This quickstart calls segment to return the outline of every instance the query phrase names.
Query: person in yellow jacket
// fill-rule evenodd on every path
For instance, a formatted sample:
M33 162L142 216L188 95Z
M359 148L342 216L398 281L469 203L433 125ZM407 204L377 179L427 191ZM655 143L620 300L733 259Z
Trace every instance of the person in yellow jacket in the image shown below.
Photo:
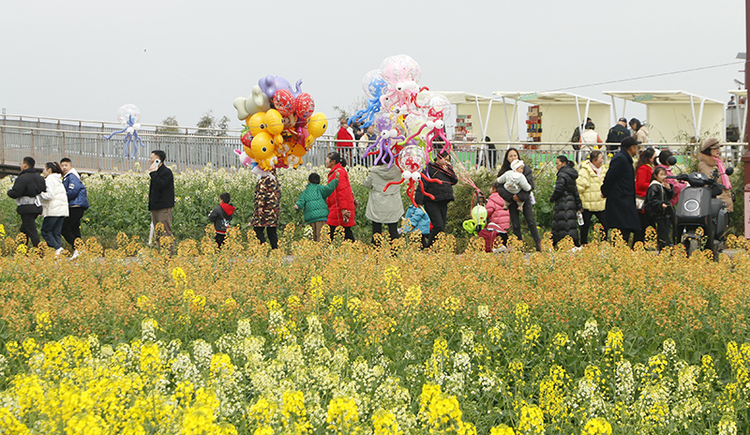
M605 212L606 200L602 195L601 188L606 172L606 167L604 167L604 156L602 152L598 150L594 150L589 154L588 158L581 163L579 170L579 176L577 180L577 186L583 207L583 224L580 230L582 245L588 243L588 235L592 222L592 218L595 216L604 229L605 236L607 231L607 224L605 218Z

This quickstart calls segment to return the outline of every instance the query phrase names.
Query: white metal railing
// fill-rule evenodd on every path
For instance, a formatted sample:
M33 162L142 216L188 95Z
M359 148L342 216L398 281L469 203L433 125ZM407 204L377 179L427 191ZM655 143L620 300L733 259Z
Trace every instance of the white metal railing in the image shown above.
M239 130L213 130L201 132L197 127L145 126L138 132L145 146L139 148L134 159L127 158L121 134L107 140L106 136L123 128L116 123L68 120L36 117L0 115L0 165L7 167L18 166L24 156L30 155L40 162L57 161L63 157L70 157L81 171L92 172L121 172L131 170L145 170L151 150L162 149L167 155L167 163L178 171L203 168L209 162L215 167L231 168L240 165L234 149L242 149ZM493 170L501 164L506 150L511 147L517 148L529 164L540 165L554 160L556 156L562 154L573 160L579 161L586 154L574 151L572 143L564 142L543 143L513 142L495 143L495 150L491 149L484 143L454 141L454 154L467 167L486 167ZM351 165L372 165L375 157L365 155L365 149L371 142L354 142L354 147L344 147L332 136L323 136L316 141L302 160L316 166L324 164L326 155L331 151L339 151ZM669 149L686 164L686 157L698 151L698 144L671 144L650 144ZM729 143L723 149L726 161L736 166L746 147L746 143Z

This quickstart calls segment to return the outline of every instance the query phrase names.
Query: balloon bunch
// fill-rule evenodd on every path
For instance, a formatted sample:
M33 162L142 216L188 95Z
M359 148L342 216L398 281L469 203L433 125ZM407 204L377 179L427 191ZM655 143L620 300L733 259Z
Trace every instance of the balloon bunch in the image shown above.
M419 93L429 89L418 85L422 75L420 65L406 54L387 57L381 64L379 69L368 72L363 78L363 88L368 98L368 107L359 111L347 121L350 123L361 122L364 129L374 124L379 133L378 139L367 148L367 155L375 155L375 163L388 162L389 167L395 159L397 165L401 168L403 177L400 183L410 179L407 194L414 204L415 182L423 189L422 179L435 181L424 176L423 172L429 159L429 153L433 151L433 143L442 142L441 152L450 152L452 147L444 131L445 122L450 116L450 103L445 96L437 94L425 98L418 104ZM415 155L421 153L421 164L416 169L403 166L407 161L411 165L418 163ZM402 158L401 154L408 148L409 155Z
M126 133L124 140L126 158L128 157L130 145L133 145L133 151L129 158L134 159L138 150L137 142L141 147L145 147L137 132L141 126L139 122L141 117L139 108L132 104L127 104L120 107L117 113L119 122L126 127L119 131L114 132L104 139L111 139L115 134Z
M328 121L323 113L314 113L315 105L313 98L307 93L301 91L301 80L297 81L294 89L285 78L277 76L267 76L260 79L252 89L251 95L247 98L241 97L236 98L233 103L239 119L245 121L246 126L241 135L243 150L235 150L242 164L251 168L257 165L265 172L280 167L297 167L302 163L302 159L317 138L324 134L328 126Z

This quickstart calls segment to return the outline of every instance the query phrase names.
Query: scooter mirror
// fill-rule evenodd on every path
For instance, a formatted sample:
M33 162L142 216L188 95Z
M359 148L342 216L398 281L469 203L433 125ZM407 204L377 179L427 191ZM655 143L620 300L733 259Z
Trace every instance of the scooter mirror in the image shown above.
M667 162L670 166L674 166L677 162L677 160L674 156L670 156L667 160Z
M726 167L725 173L727 176L731 176L734 172L734 168L732 167L728 167L727 169Z

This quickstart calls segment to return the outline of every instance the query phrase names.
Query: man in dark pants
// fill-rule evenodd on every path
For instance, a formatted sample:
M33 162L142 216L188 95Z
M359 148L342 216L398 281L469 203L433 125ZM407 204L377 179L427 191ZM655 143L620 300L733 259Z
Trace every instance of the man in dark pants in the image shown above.
M162 236L173 237L172 227L173 209L175 202L174 180L172 171L163 163L166 157L165 151L160 150L156 150L151 153L149 164L150 175L149 198L148 209L151 211L152 223L155 229L157 224L161 223L163 227L163 232L157 232L155 236L157 247L160 247L160 239ZM172 241L169 252L174 253L174 241Z
M610 229L616 228L620 230L624 239L628 241L631 232L641 230L640 220L635 203L635 174L633 164L633 158L638 152L640 142L629 136L620 143L620 150L612 159L601 188L602 197L606 198L605 220Z
M37 247L40 241L39 235L36 226L36 219L42 212L41 204L37 196L46 190L45 180L39 173L34 170L35 160L31 157L23 157L20 167L21 172L15 181L13 187L6 193L9 197L14 199L17 205L17 212L21 217L22 223L18 231L25 234L35 248Z
M63 186L65 187L68 199L69 212L69 216L65 218L62 229L62 235L73 249L73 254L71 258L75 258L80 254L75 248L75 240L81 238L80 225L84 212L89 206L86 187L83 184L75 168L73 168L71 159L67 158L60 159L60 166L63 173Z

